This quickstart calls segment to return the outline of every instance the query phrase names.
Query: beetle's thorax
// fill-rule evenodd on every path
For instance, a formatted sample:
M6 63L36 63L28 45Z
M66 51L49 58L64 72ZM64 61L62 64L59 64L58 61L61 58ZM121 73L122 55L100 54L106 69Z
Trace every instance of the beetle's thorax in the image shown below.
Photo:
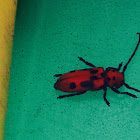
M124 74L120 72L115 68L107 68L104 73L104 75L105 85L109 87L113 87L120 88L124 83Z

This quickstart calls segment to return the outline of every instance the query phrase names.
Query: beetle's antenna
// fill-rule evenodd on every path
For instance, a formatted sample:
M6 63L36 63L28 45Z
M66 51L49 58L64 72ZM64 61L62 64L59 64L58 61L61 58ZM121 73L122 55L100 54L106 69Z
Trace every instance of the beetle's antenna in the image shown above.
M135 54L137 50L140 43L140 33L136 33L139 35L139 40L137 45L133 53L126 64L123 69L123 73L122 71L123 75L128 65Z
M131 89L135 91L140 92L140 90L134 88L129 86L128 84L124 83L125 87L129 89Z

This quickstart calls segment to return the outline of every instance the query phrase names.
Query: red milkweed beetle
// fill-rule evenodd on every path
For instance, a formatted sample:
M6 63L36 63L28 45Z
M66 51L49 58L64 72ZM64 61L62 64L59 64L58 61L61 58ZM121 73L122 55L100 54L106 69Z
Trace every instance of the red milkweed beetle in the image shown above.
M74 94L65 95L57 97L59 98L59 99L72 96L84 94L87 91L95 91L103 89L104 91L104 96L103 94L104 100L109 107L110 105L110 104L106 98L107 88L108 87L109 87L115 92L119 94L126 94L134 98L137 98L137 96L127 92L121 92L117 89L124 85L126 88L131 89L135 91L140 92L140 90L134 88L125 83L124 74L125 71L132 58L133 58L137 50L140 43L140 33L136 33L139 35L139 40L137 45L133 53L126 64L125 65L122 72L119 72L122 66L122 61L119 65L118 68L109 67L104 71L105 70L101 67L96 67L92 64L84 60L83 58L79 57L78 56L79 60L83 62L89 66L94 67L92 68L84 69L71 71L67 73L63 74L57 74L53 76L58 77L60 77L54 85L54 88L61 91L66 92L78 92Z

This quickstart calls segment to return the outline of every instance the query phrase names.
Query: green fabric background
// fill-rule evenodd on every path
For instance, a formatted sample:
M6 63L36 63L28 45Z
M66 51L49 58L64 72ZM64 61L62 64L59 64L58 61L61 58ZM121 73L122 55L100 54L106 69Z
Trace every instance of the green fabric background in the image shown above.
M23 0L18 2L18 7L16 19L14 44L13 48L12 61L8 107L6 122L5 140L91 140L140 140L140 93L129 90L124 87L120 87L120 91L128 91L138 96L137 100L126 95L118 95L109 89L107 93L107 98L111 104L110 108L106 105L103 99L103 91L93 92L89 91L84 95L58 100L57 96L67 94L56 90L53 87L57 79L53 77L54 74L65 73L72 70L90 68L76 58L79 56L99 67L117 67L120 62L126 63L134 50L138 41L138 35L135 33L140 32L140 1L136 0L131 1L125 0L119 0L115 1L111 0L53 0ZM126 82L132 86L140 89L140 62L140 47L125 73Z

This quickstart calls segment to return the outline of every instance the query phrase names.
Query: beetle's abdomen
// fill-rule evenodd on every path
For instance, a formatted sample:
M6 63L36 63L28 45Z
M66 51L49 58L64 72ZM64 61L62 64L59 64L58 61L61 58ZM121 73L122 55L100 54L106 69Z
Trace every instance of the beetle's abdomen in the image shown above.
M92 83L86 83L83 81L89 81L89 77L85 76L80 76L82 77L77 77L69 78L59 81L56 82L54 86L56 88L54 89L60 90L64 92L75 92L88 90L92 89Z
M93 91L98 90L104 85L104 81L103 74L104 71L102 67L95 67L95 68L79 70L72 71L61 76L57 81L54 86L55 89L60 90L66 92L75 92L91 90Z

